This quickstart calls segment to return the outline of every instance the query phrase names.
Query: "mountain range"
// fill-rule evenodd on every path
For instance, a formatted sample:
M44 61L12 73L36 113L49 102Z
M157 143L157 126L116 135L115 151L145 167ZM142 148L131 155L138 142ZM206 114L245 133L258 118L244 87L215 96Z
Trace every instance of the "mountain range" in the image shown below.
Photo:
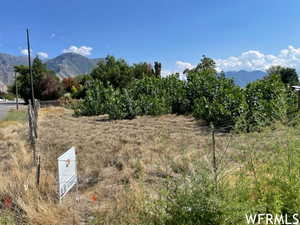
M233 78L236 84L242 87L244 87L249 83L256 80L263 78L267 73L263 71L258 70L250 71L241 70L239 71L231 71L225 72L225 76L229 78Z
M92 59L78 54L72 53L65 53L51 59L44 61L48 69L52 70L61 78L79 75L80 74L86 74L91 72L92 70L101 59L101 58ZM28 60L26 56L15 56L7 54L0 53L0 82L7 84L11 84L14 79L14 66L19 65L28 65Z
M99 61L104 59L100 58L92 59L78 54L72 53L65 53L51 59L44 61L48 68L54 71L61 78L76 76L77 75L90 73ZM19 65L28 65L28 60L26 56L15 56L7 54L0 53L0 82L6 84L11 84L14 80L14 66ZM225 76L233 78L237 84L243 87L248 83L255 80L260 79L267 74L263 71L255 70L257 71L249 71L241 70L239 71L233 71L225 72Z

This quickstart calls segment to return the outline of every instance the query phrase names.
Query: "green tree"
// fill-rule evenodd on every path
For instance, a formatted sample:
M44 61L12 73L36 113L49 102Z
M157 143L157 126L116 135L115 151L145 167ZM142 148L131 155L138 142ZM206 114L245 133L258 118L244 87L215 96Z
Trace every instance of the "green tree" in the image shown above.
M100 61L97 65L97 66L91 73L91 77L94 79L100 80L106 87L110 84L115 88L123 88L128 87L133 80L134 76L133 78L132 68L127 64L125 60L121 59L114 59L116 58L112 56L108 56L104 59L106 60Z
M297 85L299 82L298 75L295 69L293 68L277 66L271 66L267 71L268 74L267 77L269 76L276 75L280 75L282 82L286 84L293 85Z
M246 103L246 109L239 119L237 126L240 129L248 132L250 131L259 130L264 127L270 125L273 121L277 120L282 121L286 119L288 108L288 92L285 86L281 80L280 75L272 75L267 78L249 83L244 90L244 92Z
M154 62L154 73L156 77L161 77L161 69L162 67L160 62Z
M216 68L216 64L214 60L210 58L203 55L201 60L199 64L196 67L192 69L188 69L184 70L183 74L189 74L190 72L192 73L197 72L195 73L204 72L213 73L213 74L217 73Z
M211 122L218 127L222 127L226 126L230 127L233 126L240 115L243 111L245 102L243 93L240 87L234 84L233 80L228 78L223 77L213 73L207 70L200 72L189 72L187 87L187 92L188 98L191 103L191 107L194 117L198 119L203 119L210 123Z
M145 62L143 63L133 64L132 69L133 73L133 77L136 79L143 79L143 78L148 76L152 76L154 75L154 71L153 70L152 65Z
M36 99L43 100L57 99L62 95L63 91L62 85L59 80L53 71L47 69L45 65L41 61L37 56L33 61L32 68L34 94ZM31 97L31 82L29 70L28 66L21 65L19 66L15 66L15 70L18 74L17 81L18 81L19 93L22 98L27 102ZM12 90L15 92L15 87L13 84Z

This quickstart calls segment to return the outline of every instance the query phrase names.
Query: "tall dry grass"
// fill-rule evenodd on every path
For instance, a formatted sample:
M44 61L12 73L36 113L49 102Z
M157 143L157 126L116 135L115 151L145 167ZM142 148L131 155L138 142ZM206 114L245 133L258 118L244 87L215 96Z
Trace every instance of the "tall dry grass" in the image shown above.
M194 171L199 162L209 164L211 160L210 149L210 134L206 126L187 116L166 115L157 117L139 117L133 120L109 121L106 116L77 118L72 116L73 111L58 107L41 108L39 119L39 138L37 142L37 150L41 158L41 182L38 188L35 184L35 169L32 165L32 156L31 149L27 142L27 124L14 124L0 130L0 149L3 153L0 165L0 194L10 196L17 209L15 217L29 224L45 225L82 224L139 224L137 216L148 198L157 198L157 192L162 186L165 180L171 177L175 178ZM76 205L74 201L76 195L74 191L67 195L62 204L58 204L57 193L57 158L72 146L76 147L78 163L79 189ZM219 155L226 155L221 169L228 172L236 167L234 159L236 149L226 147L231 140L229 134L217 133L217 149L220 149Z

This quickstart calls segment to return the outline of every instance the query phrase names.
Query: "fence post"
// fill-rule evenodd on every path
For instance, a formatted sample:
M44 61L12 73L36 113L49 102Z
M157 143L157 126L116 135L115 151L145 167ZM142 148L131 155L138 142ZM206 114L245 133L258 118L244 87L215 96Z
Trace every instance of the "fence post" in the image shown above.
M34 128L35 138L38 138L37 125L38 121L37 123L38 119L38 114L40 105L38 100L36 99L35 98L34 111Z
M36 173L36 185L39 186L40 182L40 173L41 165L40 156L38 156L37 164Z
M35 135L34 127L35 121L34 123L35 118L34 113L32 106L31 100L29 100L28 109L28 115L29 129L29 133L30 143L32 148L33 154L33 164L36 165L36 156Z
M17 112L19 110L19 106L18 95L18 87L17 78L17 74L15 71L15 81L16 95L16 100L15 98L16 102L16 106Z
M214 177L215 189L217 192L218 186L217 188L218 184L218 180L217 169L218 171L217 165L216 154L215 137L215 129L213 123L210 124L210 125L212 132L212 147L213 161L212 159L213 169Z

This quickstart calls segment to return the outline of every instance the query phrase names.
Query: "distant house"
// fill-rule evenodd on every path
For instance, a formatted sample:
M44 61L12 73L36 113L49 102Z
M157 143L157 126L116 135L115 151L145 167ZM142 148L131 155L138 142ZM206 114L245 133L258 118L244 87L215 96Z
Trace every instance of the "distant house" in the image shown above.
M0 93L7 93L7 86L1 82L0 83Z

